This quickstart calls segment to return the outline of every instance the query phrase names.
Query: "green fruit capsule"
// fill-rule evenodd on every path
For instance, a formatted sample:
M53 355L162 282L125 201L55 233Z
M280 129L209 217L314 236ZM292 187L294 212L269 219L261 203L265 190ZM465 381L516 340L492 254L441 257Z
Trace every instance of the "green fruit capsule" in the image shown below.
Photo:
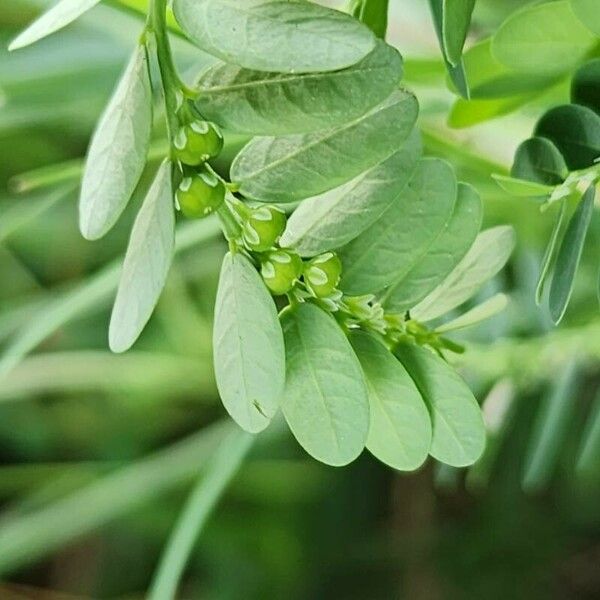
M302 272L302 260L296 253L286 250L277 249L265 253L261 258L261 274L265 283L273 295L282 295L290 291Z
M181 162L187 165L196 166L220 154L223 146L223 138L220 132L214 124L204 121L197 121L182 126L177 133L173 142L173 148L175 157Z
M304 279L308 289L316 296L323 298L331 295L335 290L340 280L342 269L342 264L337 254L331 252L327 252L315 257L306 263L304 267Z
M244 220L242 228L243 239L248 249L258 252L263 252L273 247L285 229L286 219L284 212L277 208L272 206L261 207L250 209L250 213Z
M225 194L225 185L215 175L206 169L202 169L191 176L186 177L182 180L176 193L176 198L179 208L186 217L191 218L200 218L205 217L212 213L220 207L224 200Z

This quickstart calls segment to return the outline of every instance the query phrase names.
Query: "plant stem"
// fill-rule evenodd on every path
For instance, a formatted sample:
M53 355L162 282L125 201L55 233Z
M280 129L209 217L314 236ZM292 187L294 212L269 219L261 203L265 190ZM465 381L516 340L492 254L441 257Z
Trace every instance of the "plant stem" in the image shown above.
M149 600L169 600L175 598L179 581L195 543L213 509L227 486L238 470L255 437L238 429L224 438L204 473L191 493L177 522L163 554L148 596Z

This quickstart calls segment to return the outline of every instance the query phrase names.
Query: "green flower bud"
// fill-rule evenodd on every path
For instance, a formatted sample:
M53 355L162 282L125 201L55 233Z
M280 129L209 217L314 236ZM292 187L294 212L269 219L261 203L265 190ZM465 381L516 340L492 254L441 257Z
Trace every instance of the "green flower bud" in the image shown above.
M273 247L276 242L282 234L286 224L286 218L284 212L275 207L271 206L265 206L257 208L253 208L244 220L242 228L243 239L248 249L258 252L263 252Z
M296 253L286 250L277 249L265 253L261 258L261 274L265 283L273 295L282 295L290 291L302 272L302 260Z
M181 127L177 133L173 142L173 149L175 157L181 162L187 165L194 166L199 165L207 160L216 156L221 152L223 145L223 138L220 132L214 124L204 121L195 121Z
M316 296L323 298L331 295L335 290L339 282L342 270L342 265L338 256L333 252L327 252L315 257L306 263L304 267L304 280L308 289Z
M180 209L187 218L201 218L207 216L212 213L220 207L224 200L225 194L225 187L222 181L217 178L214 174L206 169L202 169L191 176L186 177L182 180L176 193L176 199Z

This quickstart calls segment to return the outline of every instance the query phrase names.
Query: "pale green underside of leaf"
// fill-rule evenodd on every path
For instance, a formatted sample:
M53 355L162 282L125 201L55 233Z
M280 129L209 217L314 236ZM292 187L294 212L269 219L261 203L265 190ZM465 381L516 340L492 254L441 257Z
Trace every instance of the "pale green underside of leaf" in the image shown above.
M410 471L420 467L427 457L431 443L432 430L430 417L424 401L410 376L404 367L377 338L363 332L355 332L349 337L361 364L367 384L370 408L370 424L366 447L377 458L386 464L399 470Z
M448 117L448 125L453 128L457 129L471 127L475 125L507 114L526 104L536 97L531 93L522 95L498 98L486 99L476 99L466 100L463 98L457 98L452 107Z
M177 21L186 34L203 50L226 61L250 69L291 73L329 71L341 69L355 64L373 50L376 39L369 29L348 15L314 4L297 1L231 0L174 0L174 11Z
M396 90L386 101L370 112L351 122L324 132L276 137L260 137L254 139L242 149L233 162L231 169L231 180L240 185L240 193L252 199L268 202L293 202L322 193L346 182L388 157L400 148L412 129L417 117L418 105L414 95L402 90Z
M357 118L389 96L402 77L402 61L398 52L390 46L380 41L372 52L360 62L346 69L331 72L282 74L248 70L234 65L223 63L214 66L200 76L197 86L200 93L196 105L203 116L232 131L257 135L280 135L309 132L329 128Z
M304 200L291 216L280 241L280 246L294 248L301 256L313 256L326 251L338 248L349 242L375 222L400 195L415 169L422 151L419 131L415 128L402 148L387 159L343 185L318 196Z
M396 354L412 378L428 406L432 420L433 432L430 453L436 459L451 466L462 467L473 464L482 455L485 445L485 428L480 409L471 391L459 375L442 359L425 348L414 345L400 344L396 350Z
M366 442L369 425L369 413L368 394L360 365L350 344L335 320L315 305L304 303L294 309L286 311L282 316L286 353L286 382L282 406L283 412L293 434L305 450L316 459L334 466L341 466L349 463L360 454Z
M217 386L224 405L228 412L243 429L255 433L265 428L277 411L282 397L285 375L285 361L283 337L274 302L256 269L244 255L237 253L233 255L229 253L224 257L215 304L215 313L213 337L214 364Z
M492 174L493 178L503 190L512 195L519 197L531 197L548 196L554 190L554 186L550 186L534 182L507 176L496 174Z
M495 295L456 318L436 328L436 332L440 333L444 333L458 330L473 326L502 312L508 304L508 296L502 293Z
M553 2L547 2L527 6L510 16L500 27L492 40L492 52L496 59L507 67L520 71L535 74L550 75L566 71L578 64L597 42L594 36L576 17L569 0L560 0Z
M165 160L161 166L138 214L133 227L124 261L118 290L110 321L109 334L109 344L112 351L122 352L128 349L136 340L149 319L165 284L174 253L175 235L175 222L171 176L172 164Z
M470 25L472 12L475 4L475 0L443 0L443 45L447 61L455 66L460 62L464 45Z
M481 225L483 210L482 203L479 195L473 187L464 183L458 183L457 198L451 218L423 257L407 274L388 290L383 299L386 311L400 313L413 307L439 285L465 255L475 240Z
M557 324L562 320L572 293L575 275L580 261L586 236L593 215L595 191L594 186L590 186L584 195L570 221L557 255L554 273L549 293L549 306L552 319Z
M575 14L584 25L597 36L600 36L600 9L597 0L571 0L571 5Z
M11 42L9 46L9 50L15 50L30 45L70 24L83 14L100 2L100 0L61 0L32 23Z
M340 287L346 293L352 295L374 293L399 280L423 258L451 218L456 198L456 180L453 169L441 159L427 158L421 160L409 182L393 203L373 225L339 251L344 268Z
M108 105L98 123L90 144L82 181L79 208L79 219L81 234L87 239L94 240L103 236L115 223L129 201L143 171L150 142L152 123L152 95L145 52L143 46L137 46L131 59Z
M484 284L498 273L504 266L511 254L515 244L515 233L513 228L509 226L499 226L484 231L478 235L473 245L461 261L442 283L437 287L411 311L412 317L420 321L430 321L461 305L475 294Z

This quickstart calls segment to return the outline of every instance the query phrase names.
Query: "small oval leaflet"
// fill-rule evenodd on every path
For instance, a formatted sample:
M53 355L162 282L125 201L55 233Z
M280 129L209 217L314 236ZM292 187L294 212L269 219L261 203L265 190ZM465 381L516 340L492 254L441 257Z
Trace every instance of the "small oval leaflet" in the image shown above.
M562 155L558 149L550 140L543 137L532 137L521 143L517 149L511 171L511 176L516 178L533 182L547 186L554 186L564 181L568 174L568 168Z
M144 169L149 146L152 126L152 95L145 49L138 45L98 124L91 140L82 181L79 208L79 220L81 233L86 239L93 240L100 238L114 225L129 201Z
M572 78L571 91L571 103L587 106L600 116L600 57L586 63L579 68Z
M485 447L485 428L480 408L470 389L458 374L442 359L425 348L411 344L400 344L394 352L407 370L428 406L433 424L432 444L429 453L438 460L451 466L462 467L473 464L481 455Z
M401 279L426 253L451 218L456 198L457 184L453 169L441 159L426 158L421 160L407 186L374 224L339 251L344 267L340 288L349 295L359 295L379 291Z
M244 429L255 434L264 429L278 410L284 388L285 362L283 337L274 302L256 269L244 255L227 253L223 261L216 300L213 336L214 366L217 385L224 406L235 421Z
M118 290L110 321L109 332L109 344L112 352L122 352L128 349L137 339L152 314L166 281L174 253L175 235L175 222L171 176L172 164L165 160L160 167L134 223L124 261Z
M259 135L283 135L309 132L329 128L357 118L387 98L396 87L402 76L402 61L398 52L390 46L380 41L372 52L360 62L346 69L329 72L284 74L250 70L226 63L220 63L210 68L201 75L197 83L199 94L196 104L201 114L208 119L231 131ZM347 102L350 95L352 102Z
M418 112L418 105L414 95L399 89L375 109L355 120L325 132L277 137L258 137L249 142L234 159L231 169L232 182L238 183L240 192L250 198L259 201L282 203L300 200L325 192L346 182L388 157L401 147L413 128Z
M384 294L382 301L386 311L400 313L413 307L439 285L465 255L475 240L481 225L483 210L481 199L476 190L468 184L458 182L457 198L451 218L422 258L410 271Z
M68 25L99 3L101 0L62 0L53 6L32 23L11 42L9 46L9 51L20 49L36 42Z
M363 332L351 333L350 339L361 364L365 377L369 394L370 414L370 424L366 447L377 458L386 464L400 470L409 471L418 468L427 458L431 442L432 430L430 417L424 401L414 383L404 367L379 340L370 334Z
M375 222L398 197L407 184L417 165L422 151L419 131L415 128L402 148L387 159L343 185L318 196L304 200L292 214L280 241L281 246L293 248L302 256L313 256L326 251L338 248L349 242Z
M318 460L333 466L341 466L349 463L361 453L366 442L369 425L369 412L368 395L360 364L348 340L334 319L315 305L304 303L292 309L286 310L281 316L284 333L286 353L286 381L282 407L284 415L293 434L306 451Z
M226 61L250 69L288 73L330 71L341 69L355 64L372 51L375 45L375 37L369 29L346 14L314 4L300 1L230 0L174 0L174 14L182 29L198 47Z

